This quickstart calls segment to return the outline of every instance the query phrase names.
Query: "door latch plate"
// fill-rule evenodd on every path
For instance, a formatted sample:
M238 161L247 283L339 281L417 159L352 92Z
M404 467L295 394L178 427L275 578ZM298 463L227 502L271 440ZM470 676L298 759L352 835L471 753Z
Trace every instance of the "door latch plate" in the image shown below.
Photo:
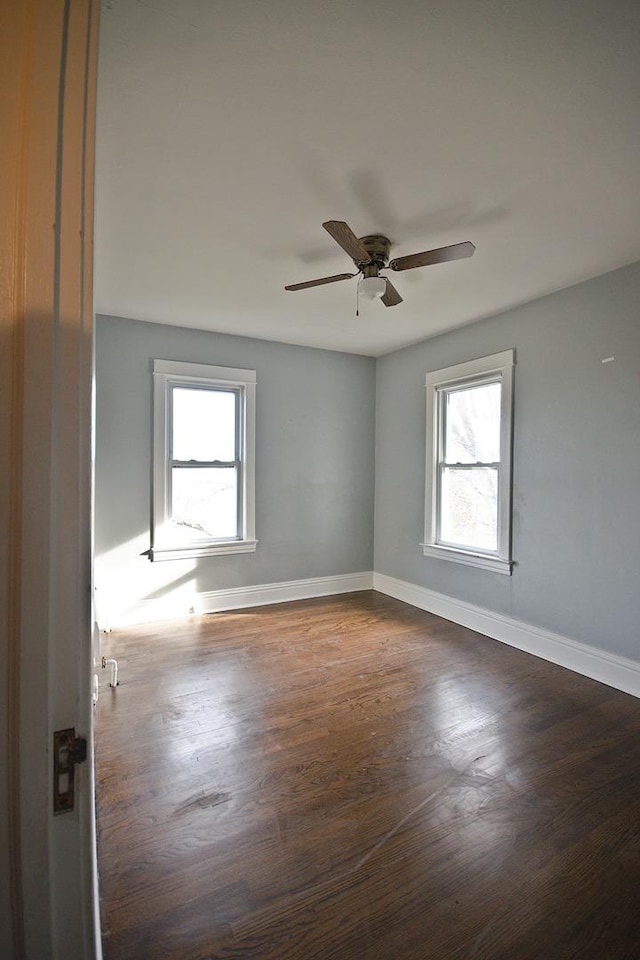
M87 760L87 742L85 738L77 737L75 728L69 728L54 732L53 809L54 815L72 811L75 803L75 765Z

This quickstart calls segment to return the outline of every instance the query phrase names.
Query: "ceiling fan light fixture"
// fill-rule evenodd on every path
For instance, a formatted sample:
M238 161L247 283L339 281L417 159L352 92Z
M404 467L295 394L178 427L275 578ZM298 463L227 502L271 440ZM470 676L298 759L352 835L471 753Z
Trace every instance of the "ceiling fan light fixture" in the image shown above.
M383 297L386 291L386 278L377 276L362 277L359 282L359 295L364 299L372 301Z

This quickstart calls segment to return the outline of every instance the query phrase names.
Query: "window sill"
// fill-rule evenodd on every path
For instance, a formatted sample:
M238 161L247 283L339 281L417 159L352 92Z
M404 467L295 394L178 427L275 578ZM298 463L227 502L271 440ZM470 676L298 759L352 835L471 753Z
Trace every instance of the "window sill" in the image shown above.
M513 562L499 557L465 551L439 545L422 543L423 556L446 560L479 568L510 576L512 572Z
M149 560L155 561L191 559L214 556L256 552L258 540L247 540L235 541L218 542L209 544L195 544L183 547L153 547L149 552Z

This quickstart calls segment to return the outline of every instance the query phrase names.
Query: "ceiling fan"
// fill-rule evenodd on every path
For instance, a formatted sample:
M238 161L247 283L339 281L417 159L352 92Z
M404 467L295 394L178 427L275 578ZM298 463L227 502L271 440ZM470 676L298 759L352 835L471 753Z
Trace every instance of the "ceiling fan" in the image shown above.
M286 291L296 291L348 279L361 275L358 287L359 294L368 300L380 299L387 308L401 303L403 299L388 278L380 274L381 270L401 271L471 257L476 250L472 242L464 242L389 260L391 241L383 235L375 234L358 238L346 222L332 220L322 223L323 227L352 259L357 269L357 273L345 273L285 286Z

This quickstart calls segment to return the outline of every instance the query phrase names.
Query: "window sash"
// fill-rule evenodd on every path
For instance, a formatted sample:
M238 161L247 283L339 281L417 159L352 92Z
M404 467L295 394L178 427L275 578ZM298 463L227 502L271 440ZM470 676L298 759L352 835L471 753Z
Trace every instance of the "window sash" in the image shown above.
M500 385L502 395L502 375L481 377L455 384L436 388L438 396L439 408L439 420L441 427L438 438L439 448L439 461L450 464L459 462L447 460L447 448L448 405L447 400L452 394L461 393L481 387L496 384Z
M442 462L439 468L437 498L438 502L436 544L462 550L468 550L492 556L499 556L500 534L500 512L499 508L500 498L500 463L450 464ZM446 539L442 532L444 525L444 501L443 488L445 471L471 472L477 470L488 470L493 470L496 475L496 549L487 548L477 544Z
M460 393L482 386L499 383L501 387L501 421L502 419L502 375L483 376L436 388L438 403L438 444L435 501L436 499L435 540L436 544L462 550L477 552L491 556L500 556L500 525L501 465L501 461L487 461L465 462L448 460L446 456L448 425L448 397L453 393ZM475 544L463 543L447 540L442 536L444 503L443 490L444 470L453 470L470 471L479 469L492 469L496 471L497 484L496 549L484 548Z
M236 532L233 539L238 540L242 539L244 498L243 494L244 476L244 464L239 452L243 449L243 412L245 401L244 388L231 388L218 385L187 384L181 381L168 383L167 403L168 403L167 414L169 441L166 482L167 498L167 519L170 525L174 520L173 513L173 469L227 469L234 466L236 473ZM210 461L191 459L187 461L175 459L173 453L175 438L173 418L174 403L173 397L175 388L220 393L232 393L235 399L234 410L235 460L226 461L218 460ZM227 542L230 537L194 536L192 541L211 542Z

